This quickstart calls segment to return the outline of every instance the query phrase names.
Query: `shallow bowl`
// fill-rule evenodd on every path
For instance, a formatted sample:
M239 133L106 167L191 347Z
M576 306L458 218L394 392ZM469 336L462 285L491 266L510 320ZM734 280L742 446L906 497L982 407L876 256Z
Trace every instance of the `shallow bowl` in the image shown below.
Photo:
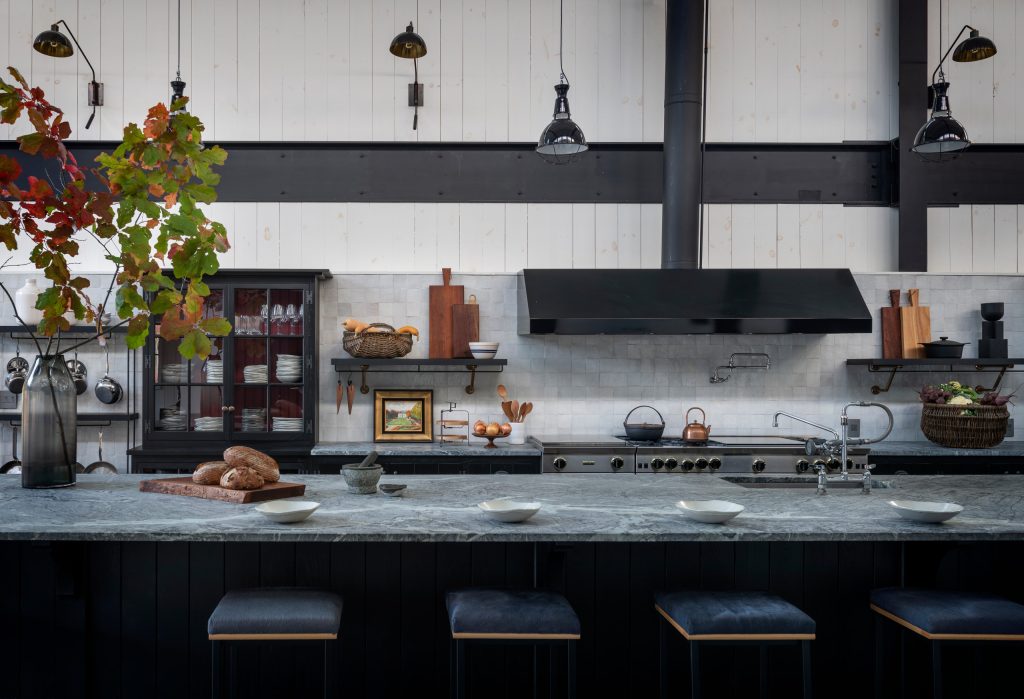
M724 500L684 500L676 503L676 507L688 518L699 522L720 524L729 521L745 510L744 506Z
M392 497L400 497L404 495L407 488L406 484L379 484L379 490L386 495Z
M293 523L305 520L320 506L320 502L310 501L277 500L261 503L254 508L259 512L276 523Z
M468 343L468 345L471 350L475 349L480 350L487 350L496 351L501 343L497 342L491 342L473 341Z
M541 509L541 503L518 501L505 498L496 499L479 503L477 507L489 517L497 521L509 523L523 522L529 519Z
M496 355L496 351L484 350L474 350L470 349L473 358L480 359L493 359Z
M949 520L963 511L963 506L954 503L902 500L893 500L888 503L894 508L899 516L914 521L932 523L939 523Z

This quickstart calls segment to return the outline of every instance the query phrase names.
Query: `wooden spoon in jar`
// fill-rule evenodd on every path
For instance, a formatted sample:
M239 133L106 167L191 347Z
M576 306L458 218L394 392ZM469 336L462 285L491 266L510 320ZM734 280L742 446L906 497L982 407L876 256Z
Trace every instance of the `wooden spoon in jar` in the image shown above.
M525 402L522 407L519 414L519 422L523 422L528 414L532 411L533 407L532 402Z
M508 396L506 388L502 383L497 386L497 392L500 398L504 401L508 401Z

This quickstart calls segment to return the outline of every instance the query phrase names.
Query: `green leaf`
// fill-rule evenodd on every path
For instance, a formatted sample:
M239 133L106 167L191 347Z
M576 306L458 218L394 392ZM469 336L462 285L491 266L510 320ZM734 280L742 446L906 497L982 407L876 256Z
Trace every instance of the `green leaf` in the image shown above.
M183 337L179 345L179 354L184 358L190 358L197 356L200 358L205 358L209 355L212 344L210 340L202 330L192 330Z
M161 315L176 305L181 302L181 295L175 291L167 290L161 290L154 298L150 305L150 309L151 313Z
M232 327L230 323L225 318L209 318L200 322L200 328L205 332L210 335L222 337L230 334Z

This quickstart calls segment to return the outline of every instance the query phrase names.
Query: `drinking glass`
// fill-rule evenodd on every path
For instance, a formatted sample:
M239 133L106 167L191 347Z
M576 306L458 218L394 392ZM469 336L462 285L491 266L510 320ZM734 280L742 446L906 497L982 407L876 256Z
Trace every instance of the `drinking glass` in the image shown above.
M288 304L285 311L285 318L284 322L285 326L284 330L284 334L290 335L294 335L295 326L297 322L297 312L294 304Z
M291 317L291 335L298 336L303 336L303 304L299 304Z
M269 309L267 304L262 304L260 310L261 323L260 324L260 334L270 334L269 315Z
M274 304L271 311L271 334L278 335L285 334L286 327L285 326L287 320L284 308L281 304Z

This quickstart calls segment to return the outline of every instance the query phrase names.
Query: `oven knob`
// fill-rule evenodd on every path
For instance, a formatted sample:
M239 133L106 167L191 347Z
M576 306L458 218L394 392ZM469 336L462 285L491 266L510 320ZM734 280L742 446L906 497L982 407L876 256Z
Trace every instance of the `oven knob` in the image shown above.
M667 469L672 470L676 469L678 465L677 459L673 458L668 458L665 463Z
M617 470L620 469L624 466L624 460L620 457L613 457L610 462L613 469Z
M832 471L840 469L842 462L840 459L834 458L830 458L827 463L827 470Z
M553 467L558 471L563 470L567 465L566 459L559 457L554 459L553 463Z
M652 469L657 470L661 470L664 465L664 461L659 458L654 458L651 462Z
M687 471L688 472L693 470L694 466L694 462L689 459L684 459L681 463L681 467L683 471Z
M708 460L705 458L698 458L695 465L698 470L705 470L708 466Z
M709 466L710 470L715 471L719 470L722 464L721 459L716 457L712 457L709 462Z
M813 469L817 472L820 467L826 466L826 461L822 459L816 459L813 463Z
M752 471L756 473L760 473L764 471L766 466L764 460L760 459L755 459L752 464Z
M801 459L796 462L795 468L797 473L805 473L809 470L810 466L809 462L805 459Z

